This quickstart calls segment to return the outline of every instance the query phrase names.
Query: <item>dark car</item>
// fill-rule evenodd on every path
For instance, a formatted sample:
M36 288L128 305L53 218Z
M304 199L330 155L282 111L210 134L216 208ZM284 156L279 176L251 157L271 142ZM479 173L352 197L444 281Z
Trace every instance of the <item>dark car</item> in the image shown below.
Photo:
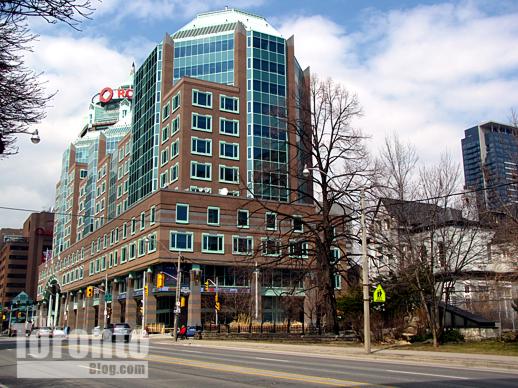
M131 338L132 330L129 324L125 323L117 323L115 324L110 324L106 326L102 333L102 339L107 341L111 339L112 342L123 339L125 342L129 342Z

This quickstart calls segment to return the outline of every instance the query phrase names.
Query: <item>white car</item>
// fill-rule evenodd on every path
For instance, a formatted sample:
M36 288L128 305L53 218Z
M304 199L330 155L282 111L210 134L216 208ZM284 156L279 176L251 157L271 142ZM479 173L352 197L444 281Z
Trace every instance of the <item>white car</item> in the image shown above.
M38 338L43 337L52 337L52 329L49 327L42 327L37 330L37 334Z
M55 327L52 332L52 333L51 337L56 338L65 338L67 335L64 328L62 327Z

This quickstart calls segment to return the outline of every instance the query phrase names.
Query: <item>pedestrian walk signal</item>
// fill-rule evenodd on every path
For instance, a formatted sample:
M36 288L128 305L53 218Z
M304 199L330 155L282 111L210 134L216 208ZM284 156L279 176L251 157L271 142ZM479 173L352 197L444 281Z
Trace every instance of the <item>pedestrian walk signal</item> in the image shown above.
M386 294L381 285L378 285L374 292L373 297L373 302L378 303L385 303L386 299Z

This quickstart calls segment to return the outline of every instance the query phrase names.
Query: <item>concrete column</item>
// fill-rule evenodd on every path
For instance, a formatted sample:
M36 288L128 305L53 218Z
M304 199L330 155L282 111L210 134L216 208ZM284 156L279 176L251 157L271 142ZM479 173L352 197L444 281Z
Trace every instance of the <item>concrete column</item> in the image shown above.
M252 320L260 322L262 321L262 293L261 276L260 272L257 268L252 274L250 286L250 290L252 310Z
M110 319L112 323L118 323L122 321L121 318L121 307L120 303L118 299L119 293L119 283L114 282L113 280L111 285L112 291L111 313L111 315Z
M84 330L85 326L84 324L85 314L85 310L83 306L84 300L84 295L85 297L84 290L83 291L77 294L77 312L75 329L77 329Z
M67 315L67 326L71 329L75 329L76 325L76 314L74 310L74 295L70 293L68 296L68 300L67 307L68 308Z
M144 276L146 276L146 284L148 287L148 296L144 295L145 313L145 326L156 323L156 313L157 301L155 296L152 291L154 287L153 273L144 272Z
M65 322L67 302L66 296L64 299L64 294L61 294L59 300L59 311L58 318L56 321L56 325L59 326L65 326L66 324Z
M190 292L188 304L188 326L196 326L201 325L201 269L192 269L190 272Z
M53 295L51 294L50 293L47 305L47 317L46 326L50 326L52 325L51 321L51 317L53 301Z
M96 312L94 307L93 304L93 297L91 298L85 298L85 310L84 315L85 313L84 327L83 327L88 333L92 333L94 327L95 321L95 316Z
M136 318L137 304L134 298L134 279L130 279L129 276L126 280L127 284L126 299L125 318L125 322L129 324L133 329L137 325ZM137 323L140 324L140 322Z
M52 327L55 327L58 323L59 314L59 310L61 299L61 295L60 293L56 293L54 300L54 305L53 316Z

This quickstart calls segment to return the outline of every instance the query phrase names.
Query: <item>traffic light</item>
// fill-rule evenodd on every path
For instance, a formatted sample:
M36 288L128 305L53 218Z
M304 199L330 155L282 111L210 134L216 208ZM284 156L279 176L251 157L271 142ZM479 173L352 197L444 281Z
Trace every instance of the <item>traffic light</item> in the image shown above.
M204 283L205 285L205 292L208 292L209 288L209 282L208 280Z
M149 295L148 286L149 285L145 285L144 290L145 296L148 296Z
M221 311L220 310L221 307L220 302L216 302L215 304L215 308L217 311Z
M165 275L163 273L159 273L158 275L157 273L157 288L161 288L165 286L164 285Z
M180 299L180 307L185 307L186 301L186 299L183 295Z
M94 291L94 287L92 286L88 286L86 290L86 297L89 298L93 297Z
M215 302L219 302L219 297L217 293L215 295Z

